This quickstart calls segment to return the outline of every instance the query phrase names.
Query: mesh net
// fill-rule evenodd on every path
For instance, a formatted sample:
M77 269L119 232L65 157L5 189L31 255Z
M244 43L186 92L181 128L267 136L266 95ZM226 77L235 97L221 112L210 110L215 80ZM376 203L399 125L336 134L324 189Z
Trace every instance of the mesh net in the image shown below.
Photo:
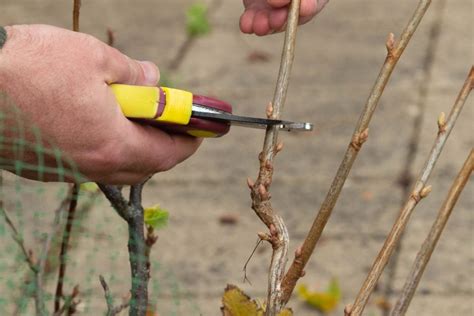
M25 120L6 96L2 95L0 101L4 106L0 107L0 253L0 315L35 315L35 300L38 288L34 272L29 268L27 257L36 264L45 258L42 283L43 293L42 299L47 315L53 315L55 294L58 281L61 249L72 191L72 184L60 183L66 181L84 182L85 178L79 173L74 163L59 150L43 138L40 131ZM72 224L64 277L62 306L77 286L79 293L75 299L81 301L77 307L77 314L90 315L104 314L107 308L103 290L99 281L99 275L103 275L108 284L117 306L128 299L131 283L127 246L128 238L128 224L113 210L96 185L90 183L81 186L78 195L78 204ZM151 253L151 277L149 285L149 307L165 315L200 315L197 306L190 298L183 302L183 291L174 273L174 268L161 264ZM166 311L161 311L157 304L164 296L169 303ZM42 180L54 180L59 182L46 182L29 180L24 177Z

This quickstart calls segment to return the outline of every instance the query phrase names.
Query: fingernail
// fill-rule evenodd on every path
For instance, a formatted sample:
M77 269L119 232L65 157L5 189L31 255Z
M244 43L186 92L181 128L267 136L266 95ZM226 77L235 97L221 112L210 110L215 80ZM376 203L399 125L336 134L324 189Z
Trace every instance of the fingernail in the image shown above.
M160 76L158 67L153 63L149 61L140 61L140 64L143 70L146 83L146 84L153 85L157 85L159 81Z

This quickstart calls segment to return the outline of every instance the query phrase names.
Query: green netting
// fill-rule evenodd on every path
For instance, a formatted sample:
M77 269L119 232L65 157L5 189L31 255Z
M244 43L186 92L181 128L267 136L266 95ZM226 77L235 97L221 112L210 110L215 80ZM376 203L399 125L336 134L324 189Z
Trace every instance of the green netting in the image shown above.
M53 314L54 298L58 276L60 251L67 214L67 207L62 213L56 212L71 193L71 184L60 183L65 180L82 182L86 179L79 173L74 163L43 137L38 129L27 123L20 113L5 96L0 96L0 146L0 170L2 181L0 187L0 284L0 315L36 315L34 298L36 286L33 272L29 268L21 248L15 240L15 236L21 240L33 259L37 260L41 254L48 236L52 237L47 256L43 282L44 294L43 299L48 316ZM103 275L108 284L117 304L130 292L130 271L127 247L128 229L126 222L116 214L97 187L90 185L81 187L78 198L78 205L72 226L63 291L65 296L71 295L75 286L79 288L78 298L82 302L78 305L79 315L105 315L106 303L103 290L99 281L99 275ZM165 315L200 315L199 310L191 298L183 300L185 290L181 288L174 273L178 267L166 266L160 263L158 253L154 255L152 250L151 261L151 279L149 285L150 306L160 311L159 302L164 296L167 301L173 300L173 307L166 311ZM57 180L61 182L47 182L28 180L24 176L41 180ZM5 215L10 219L17 231L17 236L12 230ZM61 214L56 225L55 220L56 214ZM122 315L129 314L126 310Z

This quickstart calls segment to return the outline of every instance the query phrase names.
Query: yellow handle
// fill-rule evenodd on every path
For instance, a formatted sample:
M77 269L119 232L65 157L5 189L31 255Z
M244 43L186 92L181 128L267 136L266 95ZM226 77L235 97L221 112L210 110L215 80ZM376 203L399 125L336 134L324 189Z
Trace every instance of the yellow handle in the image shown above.
M182 90L163 87L153 87L137 86L118 84L111 84L111 88L124 115L129 118L152 119L160 122L171 123L182 125L187 125L191 119L193 97L192 93Z

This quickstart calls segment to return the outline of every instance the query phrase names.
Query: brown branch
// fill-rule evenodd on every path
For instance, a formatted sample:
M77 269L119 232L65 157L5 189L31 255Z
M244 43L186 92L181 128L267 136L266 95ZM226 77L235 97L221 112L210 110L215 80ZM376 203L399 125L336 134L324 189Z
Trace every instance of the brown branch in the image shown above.
M61 247L59 257L60 266L59 267L57 283L54 302L54 311L55 313L59 311L61 307L61 300L63 296L63 284L66 271L67 258L67 254L69 246L69 242L72 230L73 223L78 202L78 196L80 188L80 184L74 184L69 194L69 205L67 219L65 228L63 233Z
M398 42L396 42L393 34L390 34L386 42L387 52L387 56L357 124L349 145L335 177L303 244L295 257L291 266L285 276L282 285L284 294L283 297L283 302L287 303L299 278L304 274L304 269L316 246L327 223L355 160L361 147L368 137L369 125L373 114L376 109L383 92L397 63L422 19L432 0L420 0L417 9L405 28Z
M107 28L106 32L107 38L107 44L112 47L114 47L116 39L116 36L114 30L110 29L112 28Z
M428 43L422 66L422 76L418 91L418 99L416 103L416 109L412 124L412 130L407 147L406 155L402 170L400 174L398 183L401 189L401 206L403 206L404 200L408 194L413 184L414 177L412 169L418 152L423 124L423 119L428 101L428 92L432 77L433 67L440 36L444 10L446 0L439 0L433 8L435 17L430 27ZM381 282L386 284L377 288L375 292L380 291L387 302L392 293L401 251L403 244L403 235L400 242L392 255L392 258L389 262L386 268L386 282ZM390 304L382 304L383 315L387 316L390 312Z
M256 214L269 229L270 233L268 240L271 244L273 249L269 272L267 300L267 304L265 315L274 315L281 310L283 305L282 298L281 283L284 275L287 258L289 238L287 229L282 218L274 212L273 208L270 201L271 196L269 192L273 174L273 160L275 156L282 148L282 144L278 144L278 127L272 126L267 128L262 151L259 156L260 166L258 177L254 184L250 179L248 184L251 191L252 207ZM276 119L280 118L282 113L286 98L290 75L294 57L297 30L300 6L300 0L295 0L290 3L288 21L282 53L279 72L273 99L273 102L268 105L267 110L267 117Z
M63 201L55 212L55 217L52 226L52 228L45 241L44 242L43 248L39 256L39 259L37 265L37 270L34 274L35 298L36 311L37 315L45 315L47 314L45 305L45 301L43 297L43 285L42 285L44 273L53 238L57 235L58 231L61 226L61 220L66 209L66 206L70 203L69 200L71 196L70 192Z
M405 314L412 299L425 269L428 263L452 211L472 172L474 167L474 150L471 149L471 151L458 175L455 179L451 187L447 197L440 209L437 217L429 233L419 251L402 291L394 308L391 314L393 316L405 315Z
M130 303L129 302L125 302L120 305L116 306L114 306L114 300L109 288L109 287L104 278L101 274L99 278L99 279L104 291L104 294L107 305L107 311L106 316L114 316L118 314L123 310L129 307Z
M73 289L72 294L68 296L65 298L65 302L61 308L56 312L52 315L56 316L60 316L64 314L64 313L68 316L74 314L76 311L77 306L80 304L81 300L76 300L76 299L80 292L79 291L79 287L77 284Z
M80 10L82 2L81 0L74 0L73 9L73 31L78 32L79 32L80 28L79 26Z
M453 128L467 98L474 85L474 68L471 68L470 72L446 121L442 112L438 120L438 133L428 158L413 189L393 226L366 279L360 290L349 314L351 316L356 316L361 315L370 296L379 278L393 251L397 245L413 210L420 200L428 195L431 190L431 186L425 186L440 155L448 137Z

